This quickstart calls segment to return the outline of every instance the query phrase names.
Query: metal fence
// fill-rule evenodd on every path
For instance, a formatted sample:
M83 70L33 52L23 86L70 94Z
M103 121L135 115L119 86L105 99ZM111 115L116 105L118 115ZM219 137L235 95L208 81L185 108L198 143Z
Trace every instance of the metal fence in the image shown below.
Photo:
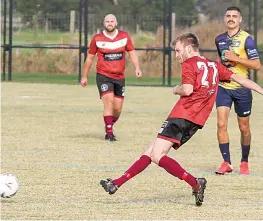
M1 14L2 32L2 40L1 44L2 52L2 80L12 81L13 64L17 62L16 56L23 50L24 53L28 52L32 54L32 49L38 50L35 58L31 62L40 62L45 63L44 57L48 57L47 49L53 49L53 53L59 54L58 58L63 55L58 52L62 50L67 51L70 60L77 66L77 70L68 68L68 72L77 72L76 81L80 81L83 63L87 57L88 44L90 36L102 30L102 18L89 11L89 0L81 0L75 1L71 11L66 14L60 12L49 14L45 14L41 13L41 6L34 11L30 15L21 17L16 11L15 4L15 0L2 0ZM156 53L148 57L155 57L154 62L159 62L159 66L162 74L158 75L159 80L159 84L164 86L172 84L172 70L174 66L172 60L172 51L170 44L176 31L182 27L190 27L201 21L194 17L186 15L176 19L172 9L173 0L163 0L163 16L132 16L123 14L118 16L119 27L130 33L145 33L149 36L153 33L159 33L159 43L147 46L137 46L136 50L141 52L147 57L148 53ZM246 13L247 16L245 25L245 29L254 36L256 44L258 40L258 0L249 1ZM201 53L216 53L215 47L211 48L202 48ZM21 33L30 33L30 35L21 39ZM257 82L257 72L253 71L253 79ZM28 64L22 63L17 65L20 67ZM146 69L150 71L150 63ZM44 44L41 38L45 38ZM71 56L75 53L75 57ZM41 66L37 63L36 66Z

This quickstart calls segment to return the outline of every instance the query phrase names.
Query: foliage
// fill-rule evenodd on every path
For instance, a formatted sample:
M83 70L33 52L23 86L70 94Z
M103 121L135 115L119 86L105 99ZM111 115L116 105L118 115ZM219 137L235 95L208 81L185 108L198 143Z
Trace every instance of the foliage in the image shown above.
M249 4L251 4L252 10L253 11L254 10L253 6L254 0L206 0L196 0L196 5L199 12L207 15L212 19L222 19L222 17L227 7L232 6L238 6L241 10L243 17L248 17L249 9ZM263 4L262 0L258 0L259 8L258 7L259 14L263 15Z
M69 20L69 11L72 10L76 10L78 7L78 1L64 0L24 0L20 1L15 1L15 12L18 12L22 17L23 22L28 24L27 26L36 28L37 30L37 26L44 25L45 23L49 23L53 29L58 29L62 30L65 29L65 24L60 27L62 28L58 28L60 23L57 18L60 16L66 17L66 20ZM66 25L67 29L69 25Z
M263 51L263 44L259 44L261 45L258 45L258 49L259 51ZM263 53L261 53L260 56L261 64L263 64Z
M115 14L119 18L121 18L121 23L128 25L130 30L136 30L138 24L141 30L148 31L155 31L158 26L163 23L165 3L166 3L166 11L167 11L165 20L167 21L168 17L168 0L119 0L115 1L109 0L88 0L88 12L89 24L94 27L90 27L94 29L98 28L102 26L102 21L105 15L111 13ZM64 30L65 26L59 26L58 21L55 19L58 15L65 20L69 20L69 14L70 10L79 11L79 4L80 0L76 1L68 0L22 0L18 1L15 1L15 10L22 15L24 22L28 22L33 27L42 22L43 23L49 22L52 29L57 29ZM178 19L177 21L178 25L190 26L197 22L197 12L195 8L195 0L179 0L175 1L171 0L172 12L175 12ZM144 19L140 19L143 15ZM187 12L187 15L184 13Z

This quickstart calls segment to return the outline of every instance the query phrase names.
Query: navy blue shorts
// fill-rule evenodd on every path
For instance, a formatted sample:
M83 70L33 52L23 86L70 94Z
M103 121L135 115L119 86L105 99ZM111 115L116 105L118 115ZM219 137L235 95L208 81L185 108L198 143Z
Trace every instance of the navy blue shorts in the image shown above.
M250 115L251 113L252 105L252 101L253 99L251 90L246 88L239 88L235 90L226 89L220 86L219 85L216 101L216 107L225 106L231 108L233 102L234 104L235 111L239 117L246 117Z

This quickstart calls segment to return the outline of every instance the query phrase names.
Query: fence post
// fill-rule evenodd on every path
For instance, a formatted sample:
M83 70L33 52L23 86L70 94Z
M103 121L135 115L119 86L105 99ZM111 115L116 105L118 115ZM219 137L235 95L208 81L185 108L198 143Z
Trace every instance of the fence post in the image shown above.
M83 0L79 0L79 67L78 82L82 81L81 80L82 68L82 10Z
M87 54L88 40L88 0L83 0L85 1L84 4L84 44L85 48L84 50L86 51L83 51L84 55L84 62L85 62L87 58Z
M172 15L171 20L172 18L171 25L172 26L171 29L172 32L171 35L172 42L175 38L175 34L176 20L176 13L173 12ZM171 52L172 56L171 54L172 60L174 60L174 55L173 51Z
M176 13L173 12L172 15L172 20L171 22L172 26L171 28L172 32L172 40L176 39L175 38L175 33L176 19Z
M169 14L168 17L169 34L168 39L168 50L169 48L168 57L168 86L171 86L171 80L172 64L172 53L171 49L170 44L172 40L172 0L169 0L169 4L168 9L169 7L168 14Z
M258 0L254 0L254 40L257 47L257 40L258 24L258 18L257 20L258 16ZM257 81L257 72L255 69L253 72L253 79L256 83Z
M13 0L10 0L9 11L9 52L8 69L8 81L11 81L12 79L12 35L13 19L13 2L14 4Z
M165 85L166 65L166 25L167 19L166 21L167 15L166 17L167 7L166 0L163 0L164 7L163 22L163 70L162 83L163 87Z
M3 36L4 34L3 39L3 43L4 47L3 54L3 74L2 78L5 82L6 78L6 50L7 52L6 48L7 50L6 45L6 24L7 8L7 3L6 1L8 0L4 0L4 25Z
M72 45L73 41L72 43L73 36L75 32L75 18L76 20L75 14L75 10L71 10L70 13L70 42Z

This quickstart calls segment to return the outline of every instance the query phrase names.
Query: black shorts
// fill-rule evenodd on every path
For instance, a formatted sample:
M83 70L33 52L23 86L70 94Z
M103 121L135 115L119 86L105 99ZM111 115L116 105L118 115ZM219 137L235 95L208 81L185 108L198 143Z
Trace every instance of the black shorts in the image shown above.
M99 91L100 97L107 93L115 93L113 94L117 97L124 98L125 86L125 79L118 80L116 79L111 78L101 74L97 73L96 78L97 86Z
M167 118L164 122L158 133L157 137L163 139L170 141L174 143L173 148L177 149L182 145L188 141L196 132L197 130L202 128L203 127L185 119L177 118Z

